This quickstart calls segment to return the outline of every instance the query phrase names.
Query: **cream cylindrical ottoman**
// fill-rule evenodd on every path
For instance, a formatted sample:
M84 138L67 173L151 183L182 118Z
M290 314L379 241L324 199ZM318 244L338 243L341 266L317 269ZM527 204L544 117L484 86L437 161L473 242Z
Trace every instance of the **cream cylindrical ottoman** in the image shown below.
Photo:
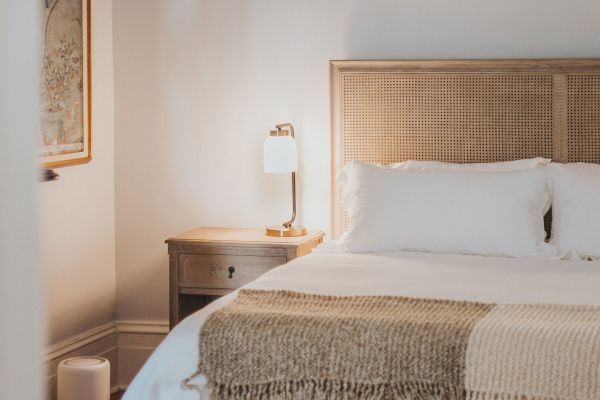
M57 379L58 395L58 400L109 400L110 396L110 365L107 359L100 357L75 357L61 361L58 367Z

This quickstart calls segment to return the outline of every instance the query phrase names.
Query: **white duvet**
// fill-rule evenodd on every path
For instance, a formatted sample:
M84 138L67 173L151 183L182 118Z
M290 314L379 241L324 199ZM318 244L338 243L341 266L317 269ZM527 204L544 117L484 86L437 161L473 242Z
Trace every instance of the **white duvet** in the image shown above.
M580 261L544 261L540 260L456 255L413 253L405 252L358 254L343 253L325 249L318 249L311 254L274 269L244 287L260 289L284 289L321 294L348 295L392 295L501 303L547 303L600 305L600 263ZM128 388L123 400L165 400L169 399L186 400L198 400L198 392L182 389L181 381L196 371L199 356L198 351L199 330L209 314L232 301L237 294L233 293L218 300L181 322L167 337L153 354Z

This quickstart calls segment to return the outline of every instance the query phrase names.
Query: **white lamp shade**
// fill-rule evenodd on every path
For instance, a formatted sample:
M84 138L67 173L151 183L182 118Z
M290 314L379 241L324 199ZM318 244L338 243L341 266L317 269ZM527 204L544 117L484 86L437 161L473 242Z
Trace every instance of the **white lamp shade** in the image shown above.
M265 140L263 149L264 151L264 172L269 173L286 173L295 172L297 169L297 148L295 140L290 136L270 136Z

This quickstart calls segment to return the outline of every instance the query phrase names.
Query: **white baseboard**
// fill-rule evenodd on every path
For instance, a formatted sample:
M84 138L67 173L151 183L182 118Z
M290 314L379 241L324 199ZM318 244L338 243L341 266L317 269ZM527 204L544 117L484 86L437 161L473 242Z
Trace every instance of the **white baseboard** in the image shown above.
M119 368L118 379L118 385L125 388L131 381L152 353L168 333L169 329L169 322L143 321L128 321L117 321L118 347L118 364Z
M168 322L152 321L114 321L89 330L73 337L50 346L46 350L43 358L44 372L44 381L46 389L46 400L56 400L56 370L59 363L64 359L77 356L101 356L107 358L111 365L111 392L122 390L128 385L150 355L168 333Z

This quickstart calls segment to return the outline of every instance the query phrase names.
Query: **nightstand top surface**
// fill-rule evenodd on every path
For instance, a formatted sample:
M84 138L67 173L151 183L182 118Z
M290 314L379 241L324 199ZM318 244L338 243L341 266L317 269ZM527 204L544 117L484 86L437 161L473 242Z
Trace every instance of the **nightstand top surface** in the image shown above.
M309 231L308 235L297 237L276 237L266 236L264 228L234 228L212 227L199 227L186 232L166 240L166 243L183 243L206 242L217 242L247 244L265 244L271 246L291 247L298 246L304 243L324 236L323 231Z

